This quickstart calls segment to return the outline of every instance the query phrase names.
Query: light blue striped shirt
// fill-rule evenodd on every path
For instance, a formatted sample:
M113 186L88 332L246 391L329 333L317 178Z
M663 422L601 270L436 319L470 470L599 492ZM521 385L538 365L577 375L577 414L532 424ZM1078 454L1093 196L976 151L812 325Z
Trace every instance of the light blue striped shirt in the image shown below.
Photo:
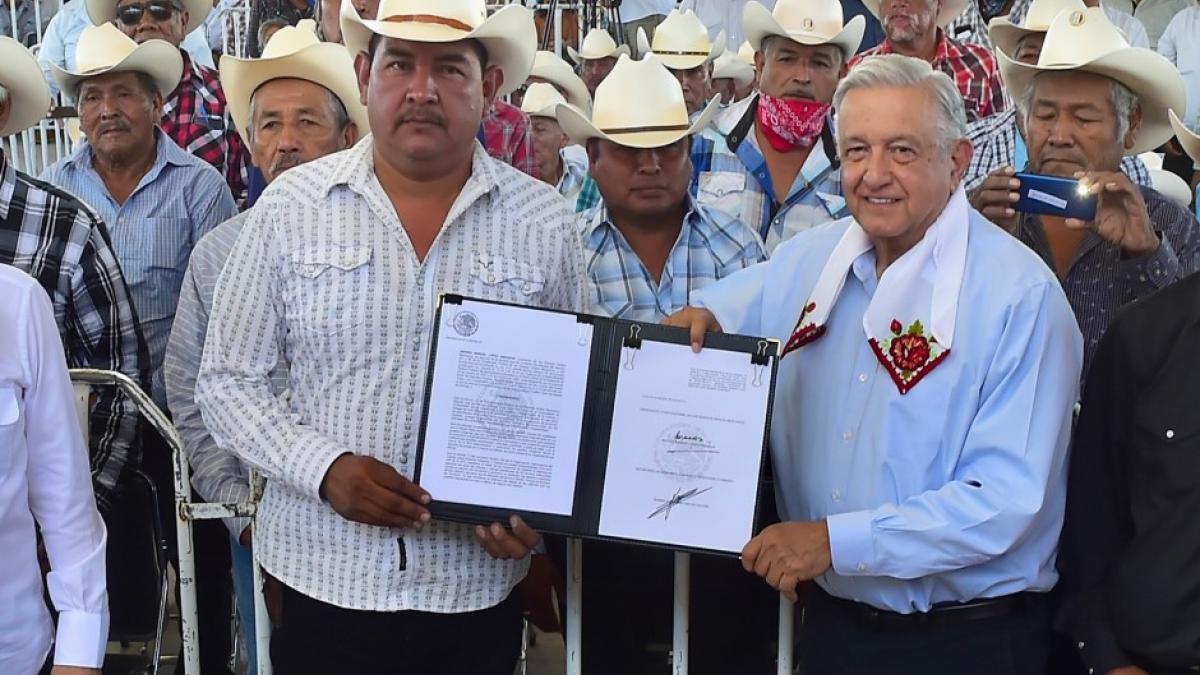
M193 248L203 235L238 212L223 176L204 161L183 150L156 130L158 157L124 204L115 202L94 166L92 149L85 141L69 156L49 167L40 178L70 192L90 206L107 225L117 257L129 288L151 358L152 394L160 406L166 403L162 364L184 274Z
M644 322L659 322L688 304L692 292L765 259L766 255L761 241L751 228L732 216L700 204L688 195L688 210L676 242L669 255L660 280L654 279L619 229L612 223L603 204L579 216L589 283L590 310L603 315Z
M903 396L868 345L862 318L877 285L873 250L856 259L820 339L780 360L770 443L783 520L827 520L833 567L816 580L829 594L896 612L926 611L937 603L996 597L1023 591L1048 591L1056 582L1055 558L1063 517L1066 486L1065 463L1082 356L1082 337L1060 283L1046 265L1020 242L972 210L969 222L969 241L952 348L948 356ZM725 331L787 339L830 254L848 226L848 219L798 234L775 251L771 260L700 291L696 302L711 309Z

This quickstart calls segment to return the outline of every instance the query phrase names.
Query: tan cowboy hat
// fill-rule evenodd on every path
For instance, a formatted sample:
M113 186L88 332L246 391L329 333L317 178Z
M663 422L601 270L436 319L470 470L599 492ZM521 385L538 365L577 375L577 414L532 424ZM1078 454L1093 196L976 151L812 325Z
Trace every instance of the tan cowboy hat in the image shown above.
M181 4L189 16L182 32L186 35L204 24L205 20L213 8L213 0L171 0L173 4ZM99 25L113 22L117 17L117 8L118 0L85 0L85 6L87 14L94 25Z
M1051 23L1037 65L1028 65L1012 60L1002 52L997 52L997 58L1006 84L1014 100L1021 100L1039 72L1066 71L1088 72L1103 76L1120 83L1132 91L1140 103L1142 116L1134 147L1126 150L1124 154L1137 154L1160 146L1172 137L1173 131L1168 118L1168 108L1184 109L1186 105L1186 91L1182 76L1171 62L1151 50L1131 47L1119 31L1106 17L1101 7L1060 13Z
M568 105L558 105L557 118L563 130L574 143L585 144L588 139L601 138L623 146L635 148L654 148L668 145L705 128L719 110L719 97L714 97L693 123L689 124L689 117L681 86L673 74L651 53L639 61L622 55L608 77L598 86L590 120L583 113ZM638 105L630 104L635 99Z
M164 98L169 97L179 83L183 68L183 61L178 48L161 39L153 39L137 44L111 23L86 27L80 35L76 50L76 71L68 71L51 62L52 73L60 89L73 97L77 96L79 86L84 80L111 72L140 72L149 75Z
M272 36L259 59L247 59L226 55L221 57L219 67L220 78L225 92L230 114L239 132L245 137L250 124L250 105L253 94L265 83L276 79L289 78L310 81L332 92L344 105L351 121L365 134L370 129L366 110L361 102L353 63L344 47L335 43L322 43L316 37L316 22L307 18L294 26L282 27Z
M724 52L726 40L724 31L721 31L715 41L710 39L707 27L691 10L672 10L654 31L653 41L648 40L643 29L639 28L637 36L639 54L653 53L667 68L678 70L686 70L712 62Z
M521 110L531 117L545 117L556 118L557 106L569 103L554 86L547 83L534 83L529 85L522 103Z
M942 0L941 6L936 17L936 21L937 25L944 28L946 26L961 14L968 4L968 0ZM881 0L863 0L864 6L878 19L882 22L882 18L880 15Z
M0 85L7 89L10 108L8 120L0 130L0 137L8 136L22 131L38 123L49 111L51 103L51 94L44 76L34 56L19 42L10 37L0 37L0 63L7 64L0 67Z
M610 57L617 57L623 54L629 57L630 53L628 45L618 45L613 38L606 30L599 28L594 28L585 35L579 51L569 46L567 48L568 55L577 64L581 64L585 60L595 60Z
M340 25L346 47L352 58L367 51L372 34L417 42L445 43L471 39L479 41L487 52L489 63L500 67L504 79L497 95L510 93L523 85L530 71L537 45L537 36L532 12L521 5L506 5L489 17L485 0L380 0L376 20L362 19L351 2L341 2Z
M1082 0L1033 0L1027 10L1022 25L1011 22L1008 15L993 18L988 25L988 35L994 47L1012 58L1021 40L1029 35L1047 32L1054 18L1062 11L1081 11L1088 8Z
M1186 181L1174 173L1160 169L1152 169L1148 171L1150 176L1152 188L1183 209L1189 209L1193 200L1192 190Z
M773 12L758 2L748 2L743 11L743 24L748 43L755 52L760 50L763 39L773 36L780 36L804 45L814 45L833 44L840 48L846 57L853 55L861 43L865 28L865 19L861 16L854 17L844 25L841 4L836 0L778 0Z
M584 82L575 73L573 69L568 63L552 52L546 51L537 51L529 77L541 78L566 92L566 102L582 110L589 110L591 106L591 96Z
M731 52L726 52L715 60L711 79L733 79L738 87L744 87L753 82L755 74L754 65L748 65Z
M1186 154L1196 163L1200 163L1200 136L1190 130L1180 119L1172 109L1168 112L1170 122L1176 137Z
M744 41L740 46L736 54L737 59L755 68L755 54L757 50L748 41Z

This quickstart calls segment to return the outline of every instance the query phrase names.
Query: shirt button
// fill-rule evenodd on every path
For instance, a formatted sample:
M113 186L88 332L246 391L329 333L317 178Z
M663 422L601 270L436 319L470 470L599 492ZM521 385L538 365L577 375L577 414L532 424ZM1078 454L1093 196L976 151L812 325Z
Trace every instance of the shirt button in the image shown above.
M413 336L413 340L412 341L414 345L419 345L420 341L420 335L415 335L417 336Z
M848 431L845 431L842 436L843 440L847 442L851 440L853 436L852 432Z
M1081 641L1079 642L1078 643L1078 648L1082 650L1085 646L1085 642Z
M400 460L402 464L406 464L408 461L409 456L407 452L401 454Z
M868 377L864 372L863 374L859 374L858 379L860 383L864 383L867 382Z
M832 491L831 496L834 501L840 501L841 495L840 491L836 489Z
M415 400L415 397L410 395L410 396L406 397L406 403L410 405L414 404Z
M857 570L860 572L864 572L867 571L868 567L865 563L859 563L857 566Z
M1175 436L1175 432L1173 429L1170 429L1166 430L1165 435L1167 439L1173 439Z

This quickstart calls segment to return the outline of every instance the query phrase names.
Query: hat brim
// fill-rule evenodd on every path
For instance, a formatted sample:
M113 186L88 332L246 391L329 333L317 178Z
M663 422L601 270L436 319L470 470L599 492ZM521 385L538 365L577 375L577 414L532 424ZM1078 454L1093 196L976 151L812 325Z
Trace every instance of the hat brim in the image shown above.
M753 82L755 74L755 69L739 61L736 64L719 69L715 67L711 78L712 80L725 79L732 79L736 83L738 87L744 87Z
M341 101L350 119L358 128L361 135L369 132L369 122L366 110L361 101L353 66L344 48L334 43L319 43L277 58L246 59L225 55L220 59L219 70L231 117L239 133L246 139L250 123L250 105L253 95L263 84L278 79L296 79L312 82L325 88Z
M968 0L943 0L943 4L936 18L936 22L939 27L945 27L962 13L967 6ZM863 4L872 14L877 19L881 21L880 10L881 0L863 0Z
M86 0L85 5L86 13L94 25L100 25L114 21L117 17L116 9L118 0ZM213 7L211 0L181 0L190 17L184 28L185 35L202 26Z
M554 65L540 69L535 66L531 71L529 77L536 77L564 90L567 102L582 110L590 110L591 102L591 97L584 82L567 66L560 61L556 59Z
M36 60L28 50L17 41L10 37L0 37L0 63L6 64L0 77L0 83L9 91L10 110L8 120L0 130L0 137L8 136L22 131L37 124L46 116L51 104L51 94L44 76Z
M1196 163L1200 163L1200 136L1190 130L1179 118L1173 110L1169 110L1168 113L1169 120L1175 135L1186 154Z
M859 14L843 25L843 29L835 35L828 36L805 32L790 32L778 23L772 13L763 5L757 2L749 2L743 12L743 24L746 38L755 52L761 51L761 42L768 37L776 36L785 38L803 45L814 46L829 44L838 46L847 57L856 53L861 44L865 29L865 19Z
M572 46L567 46L567 53L571 60L578 65L581 65L584 60L597 60L610 57L618 59L621 55L630 56L630 50L628 45L620 45L608 53L600 53L596 52L588 53L583 53L576 51Z
M1146 49L1127 47L1109 52L1087 63L1057 66L1034 66L1015 61L1002 52L997 52L997 58L1005 82L1014 100L1022 100L1037 74L1044 72L1087 72L1103 76L1122 84L1136 96L1140 104L1142 117L1134 146L1124 150L1126 155L1134 155L1160 147L1174 135L1168 113L1169 109L1184 109L1186 105L1186 93L1184 81L1175 66L1161 55Z
M108 67L86 72L74 72L63 69L51 62L52 73L61 91L69 93L73 97L77 98L79 88L84 80L110 73L123 72L139 72L147 74L154 80L156 87L163 98L168 98L178 85L182 75L183 63L179 49L162 39L152 39L138 45L131 53L118 63Z
M653 53L663 65L672 70L689 70L713 62L725 52L726 34L723 30L719 33L717 39L713 41L707 55L695 54L665 54L653 51L649 41L643 29L639 27L637 33L637 39L639 54Z
M567 104L558 104L556 112L556 117L563 131L574 143L584 145L589 139L596 138L603 139L625 147L644 149L662 147L676 142L683 138L694 135L708 126L720 109L720 96L714 96L695 121L683 130L657 130L615 134L606 133L595 126L582 112Z
M1046 30L1037 30L1025 28L1008 20L1007 16L993 18L988 25L988 35L993 47L1011 57L1015 56L1016 50L1021 40L1030 35L1039 34L1045 34Z
M399 22L368 20L361 19L351 2L342 2L340 24L345 44L353 60L358 54L367 52L372 35L376 35L415 42L446 43L473 39L479 41L487 52L490 64L498 65L503 74L503 82L497 95L509 94L524 84L530 72L537 47L536 29L530 11L519 5L507 5L490 16L474 30L468 31L436 23Z

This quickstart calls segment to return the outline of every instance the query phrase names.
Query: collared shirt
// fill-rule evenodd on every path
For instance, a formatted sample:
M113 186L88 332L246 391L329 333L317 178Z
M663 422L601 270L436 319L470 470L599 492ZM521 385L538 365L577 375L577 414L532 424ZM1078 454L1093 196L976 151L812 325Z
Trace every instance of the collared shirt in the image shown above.
M560 156L563 168L563 173L558 182L556 187L559 192L572 206L576 206L578 198L589 176L588 158L585 150L580 145L571 145L560 150Z
M742 17L745 7L750 0L682 0L678 8L681 11L690 10L694 12L704 25L708 28L709 38L715 41L723 31L726 38L725 48L736 52L745 40ZM760 2L769 10L773 10L776 0L764 0Z
M345 520L319 497L320 485L331 463L347 451L377 459L412 477L438 296L447 293L581 312L586 288L579 234L569 207L552 187L489 158L481 146L475 148L472 170L425 260L418 259L373 166L373 137L367 136L351 149L290 169L274 181L251 212L218 284L197 384L197 400L213 438L262 472L268 481L256 521L255 555L269 572L304 595L345 608L376 611L419 610L453 614L497 605L526 573L527 561L493 560L476 540L472 527L435 520L419 530L373 527ZM268 378L281 356L287 361L289 384L287 401L272 396Z
M164 368L167 397L174 424L184 442L184 449L192 468L192 482L197 492L207 501L217 503L241 503L250 499L248 470L235 454L216 445L206 427L195 399L195 386L213 302L214 291L220 274L248 217L247 210L221 224L203 237L193 250L181 287L178 306L164 358ZM286 389L286 370L282 366L271 373L271 389L278 396ZM235 539L250 522L245 518L230 518L224 521Z
M1124 666L1137 665L1150 673L1195 671L1200 662L1200 566L1200 518L1200 419L1196 406L1200 390L1200 275L1193 275L1164 290L1121 309L1102 342L1086 384L1070 460L1067 510L1060 558L1062 605L1058 626L1072 636L1086 666L1099 674Z
M243 199L247 182L249 154L227 112L226 101L217 71L196 65L184 52L184 66L182 79L172 95L164 101L161 127L164 133L181 147L216 168L224 177L235 200Z
M756 233L741 221L725 213L702 205L689 195L688 208L677 239L668 256L660 279L654 279L620 230L611 220L606 208L602 206L580 215L579 219L589 282L591 311L603 315L638 321L658 323L689 304L692 292L765 259L766 253Z
M52 299L54 315L69 366L118 371L142 383L149 358L137 321L134 305L107 230L102 221L86 205L65 191L16 171L0 153L0 262L15 266L36 279ZM114 387L97 388L98 399L90 421L91 458L97 501L105 512L127 466L136 465L137 408L130 399Z
M982 45L990 49L994 49L987 30L987 23L980 11L976 2L968 2L962 13L947 26L946 34L961 42L970 42ZM1109 20L1123 33L1130 44L1135 47L1150 48L1150 42L1146 30L1139 21L1130 15L1110 7L1102 7ZM1015 0L1007 16L1012 23L1023 24L1025 14L1032 0Z
M802 168L795 178L782 205L777 202L771 176L754 132L757 101L756 96L730 106L718 115L693 143L694 189L699 203L722 210L739 218L757 231L769 253L785 240L811 227L843 217L847 212L842 190L840 166L830 161L837 153L832 146L832 122L827 120L827 129L820 142L812 148Z
M1173 283L1195 271L1200 263L1200 235L1197 222L1191 213L1150 188L1142 186L1141 190L1152 226L1161 238L1161 245L1153 253L1136 258L1123 257L1118 247L1091 231L1087 231L1074 256L1062 284L1084 335L1084 375L1088 372L1092 356L1120 307ZM1019 238L1044 259L1051 270L1055 269L1054 258L1039 217L1025 213L1019 221Z
M654 15L666 15L676 7L676 0L624 0L620 6L621 12L620 18L625 24Z
M156 160L123 204L118 204L110 195L100 175L93 166L94 154L86 140L70 155L47 169L41 178L71 192L92 207L108 225L115 251L133 299L140 327L149 349L149 362L145 367L151 374L151 393L161 406L166 402L162 370L162 361L176 308L181 284L191 250L205 233L237 213L236 207L222 178L212 167L178 147L156 130Z
M85 449L78 425L75 400L48 296L34 280L14 268L0 265L0 370L0 508L0 595L5 601L0 616L0 673L29 674L40 671L51 646L52 621L44 599L41 574L37 560L38 529L53 564L46 582L59 619L54 664L100 668L109 631L105 571L105 528L93 500Z
M972 144L974 151L964 178L966 191L970 192L979 187L993 171L1005 166L1014 166L1018 171L1025 170L1028 153L1024 139L1019 134L1017 123L1018 109L1014 107L995 115L970 123L967 128L967 138ZM1151 186L1151 178L1143 161L1137 156L1129 155L1122 158L1120 169L1138 185Z
M1060 286L1043 263L979 214L971 211L965 276L961 285L953 350L908 393L901 395L864 336L862 319L877 285L873 250L856 259L820 339L784 358L779 364L770 443L783 520L827 520L833 567L816 581L830 594L896 612L928 611L935 603L973 600L1025 591L1048 591L1056 582L1055 553L1063 516L1066 460L1072 407L1077 398L1081 348L1079 332ZM802 233L780 246L768 262L749 268L697 293L698 304L712 310L725 331L787 339L832 251L848 226L848 219Z
M482 119L479 139L482 143L490 156L508 164L535 178L539 177L534 153L530 122L528 115L515 106L501 100L496 100Z
M1138 0L1135 7L1133 0L1103 0L1103 6L1120 11L1137 19L1145 28L1149 38L1151 49L1157 49L1159 39L1174 16L1192 5L1192 0Z
M60 93L50 68L51 62L69 71L75 71L76 46L83 30L93 25L86 11L85 0L68 0L53 17L47 27L37 54L38 61L52 92L56 95ZM202 28L198 28L184 37L181 47L196 63L208 68L215 68L211 52Z
M1179 12L1171 21L1160 38L1158 44L1158 52L1175 64L1184 79L1187 93L1187 106L1186 113L1182 120L1194 132L1200 131L1200 6L1191 6Z
M939 27L935 55L931 64L934 68L950 76L962 95L969 122L1003 111L1008 106L996 61L989 49L978 44L960 42L950 37ZM894 53L890 41L885 40L881 45L853 57L849 63L851 69L867 57Z
M580 213L587 212L600 205L602 198L598 185L590 175L585 176L575 201L575 212Z

